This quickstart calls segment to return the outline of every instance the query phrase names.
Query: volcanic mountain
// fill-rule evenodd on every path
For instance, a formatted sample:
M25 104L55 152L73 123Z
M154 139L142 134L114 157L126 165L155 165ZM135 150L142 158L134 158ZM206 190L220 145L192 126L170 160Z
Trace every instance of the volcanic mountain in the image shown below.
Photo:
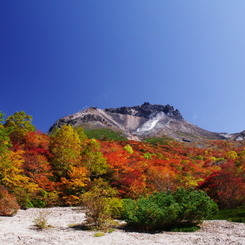
M242 133L238 134L214 133L203 129L186 121L178 110L169 105L153 105L147 102L138 106L101 109L95 107L91 107L71 115L63 117L57 120L49 130L50 134L56 127L60 127L65 124L69 124L75 127L82 127L86 130L106 128L118 133L119 132L123 134L127 138L131 140L138 140L140 141L146 138L159 137L167 136L175 139L181 141L191 142L203 139L211 140L220 139L232 139L243 140L245 134Z

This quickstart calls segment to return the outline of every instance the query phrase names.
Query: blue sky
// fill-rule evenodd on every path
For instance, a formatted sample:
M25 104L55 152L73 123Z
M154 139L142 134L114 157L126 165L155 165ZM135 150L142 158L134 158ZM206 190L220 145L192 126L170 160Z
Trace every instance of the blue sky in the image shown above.
M28 114L33 116L33 124L45 133L58 118L75 113L92 105L103 109L108 107L135 106L147 102L164 105L169 104L178 109L186 120L209 131L234 133L245 130L245 116L243 112L245 105L244 93L245 89L245 1L207 0L203 1L191 0L156 0L152 1L138 0L108 0L104 1L84 0L23 0L1 0L0 5L0 49L1 111L8 116L17 111L23 110Z

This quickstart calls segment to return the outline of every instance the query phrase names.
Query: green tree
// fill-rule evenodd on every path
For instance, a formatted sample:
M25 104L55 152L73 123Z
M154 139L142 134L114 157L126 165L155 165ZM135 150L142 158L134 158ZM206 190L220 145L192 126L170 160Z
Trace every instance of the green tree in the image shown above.
M8 149L11 145L10 139L9 136L12 130L12 128L4 128L3 124L2 123L4 120L4 113L3 115L1 111L0 113L0 157L4 157L5 153L9 150Z
M100 151L100 144L97 140L93 139L91 139L87 144L83 151L82 152L82 159L83 163L87 168L90 172L90 175L91 179L97 178L98 177L106 173L107 173L108 167L108 165L106 159Z
M3 177L4 179L5 177L5 173L6 169L12 168L9 158L10 151L8 150L11 145L10 139L9 135L12 129L10 128L4 128L3 124L2 123L4 120L4 113L3 115L1 111L0 113L0 184L2 184Z
M85 133L83 128L79 127L74 130L77 132L77 133L79 137L80 141L83 146L85 146L87 138L86 134Z
M4 125L5 128L11 128L11 132L10 136L14 143L21 143L22 139L25 137L28 132L35 131L35 127L32 123L32 116L28 115L23 111L19 111L21 112L16 112L12 115L7 118L6 121Z

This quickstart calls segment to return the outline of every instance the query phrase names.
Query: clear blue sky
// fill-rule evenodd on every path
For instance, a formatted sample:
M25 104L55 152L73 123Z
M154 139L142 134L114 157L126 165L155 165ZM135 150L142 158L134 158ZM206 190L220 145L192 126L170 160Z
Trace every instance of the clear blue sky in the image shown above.
M234 133L245 130L245 97L245 1L209 0L202 1L192 0L153 0L107 0L103 1L85 0L23 0L1 0L0 5L0 49L1 111L8 116L17 111L23 110L28 114L33 116L33 124L45 133L58 118L75 113L92 105L103 109L108 107L135 106L147 102L164 105L169 104L178 109L186 120L209 131Z

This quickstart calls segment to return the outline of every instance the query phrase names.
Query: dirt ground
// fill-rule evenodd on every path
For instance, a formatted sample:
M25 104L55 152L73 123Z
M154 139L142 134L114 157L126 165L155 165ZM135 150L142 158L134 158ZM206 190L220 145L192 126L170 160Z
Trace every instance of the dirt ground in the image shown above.
M45 245L98 245L149 245L153 244L170 245L190 245L194 244L201 245L245 245L245 224L228 222L229 221L204 221L200 230L193 233L171 232L163 232L155 234L132 232L126 232L122 230L116 230L111 233L107 233L103 236L99 237L93 237L96 232L92 231L77 230L71 227L72 224L79 224L84 220L85 216L84 211L77 208L67 207L69 208L55 207L57 208L42 209L32 208L25 210L19 210L15 216L11 217L0 216L0 245L18 245L22 244ZM35 228L33 220L39 216L39 212L47 212L49 213L47 217L48 223L52 228L41 231Z

